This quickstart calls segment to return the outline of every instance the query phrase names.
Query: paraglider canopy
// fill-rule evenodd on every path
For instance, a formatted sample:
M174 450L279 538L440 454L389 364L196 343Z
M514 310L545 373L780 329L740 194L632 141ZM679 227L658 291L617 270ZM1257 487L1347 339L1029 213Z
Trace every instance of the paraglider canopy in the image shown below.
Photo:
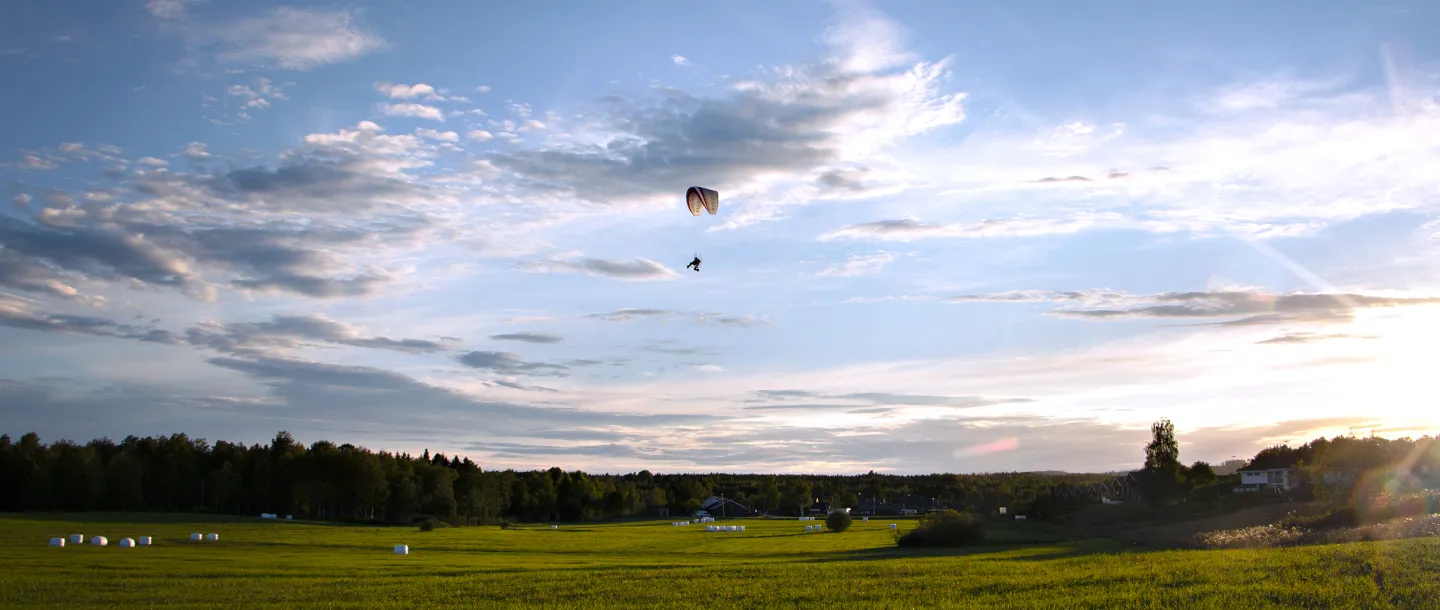
M710 214L714 215L718 213L719 199L719 195L717 191L702 187L696 186L691 186L687 191L686 195L687 205L692 215L700 216L702 208Z

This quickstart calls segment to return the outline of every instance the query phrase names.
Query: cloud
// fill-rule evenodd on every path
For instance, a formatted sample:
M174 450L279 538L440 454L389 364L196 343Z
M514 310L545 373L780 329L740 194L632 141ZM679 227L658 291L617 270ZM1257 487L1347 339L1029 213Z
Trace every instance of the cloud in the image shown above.
M148 157L142 157L136 161L137 163L154 167L164 167L168 165L168 161L162 159L146 156Z
M384 93L392 99L406 99L421 98L434 101L444 101L444 97L437 94L435 88L430 85L419 83L414 85L394 84L382 81L375 84L377 91Z
M562 337L556 335L539 333L507 333L503 334L490 335L490 340L502 340L549 344L563 341Z
M359 14L348 10L328 11L279 6L258 16L239 19L235 22L194 26L188 30L190 43L198 48L218 47L218 57L223 61L272 65L291 70L304 71L326 65L348 61L384 48L387 44L383 38L359 25Z
M626 322L639 319L652 319L664 321L672 319L681 319L703 325L724 326L742 328L748 328L768 325L769 322L752 316L718 313L640 308L626 308L604 313L586 314L585 318L616 322Z
M569 367L557 364L537 362L529 362L522 360L518 354L508 352L488 351L472 351L459 356L457 361L468 367L490 371L499 374L509 375L530 374L535 375L566 376L560 371L567 371Z
M899 219L878 221L847 226L818 236L816 240L824 242L844 239L906 242L921 239L956 238L1031 237L1073 233L1101 225L1104 220L1119 218L1113 215L1087 214L1068 219L1036 218L987 219L981 221L944 224L925 223L912 219Z
M175 19L185 16L187 5L196 4L205 0L147 0L146 8L153 16L163 19Z
M852 255L844 262L838 265L832 266L820 271L816 275L828 277L848 277L878 273L895 260L895 254L887 252L881 252L873 255Z
M724 372L724 368L718 365L710 364L701 364L694 367L696 370L709 373L717 373Z
M189 142L181 154L192 160L199 160L211 158L211 154L208 152L206 144L199 142Z
M1369 336L1359 336L1355 335L1338 333L1328 334L1321 334L1304 332L1286 333L1285 334L1257 342L1257 344L1301 344L1338 339L1374 339L1377 337Z
M12 204L16 209L23 210L27 209L33 198L28 193L18 193L12 197Z
M875 187L897 180L899 170L881 156L903 139L962 122L964 94L941 92L949 60L901 66L883 58L909 57L859 37L837 32L826 55L811 64L767 67L762 78L740 79L726 83L722 96L703 97L679 88L655 87L655 101L611 95L583 115L582 126L535 149L488 154L488 161L503 172L509 187L545 201L555 214L609 214L613 208L639 208L674 196L676 184L703 184L746 202L727 213L721 228L734 228L781 217L781 207L811 203L819 192L816 181L824 173L860 165L871 169ZM863 32L890 31L883 25L851 24Z
M120 324L108 318L41 312L31 302L0 293L0 326L28 330L113 337L167 343L175 342L166 331L151 328Z
M423 128L417 128L414 133L423 138L432 140L455 143L459 141L459 136L456 132L450 131L441 132L436 130Z
M672 62L676 65L682 66L686 66L690 64L690 60L680 55L674 55L672 58Z
M485 130L478 129L467 132L466 137L471 140L480 141L488 141L494 138L492 133Z
M760 390L753 392L755 397L744 402L769 402L778 403L743 407L747 410L792 410L833 409L838 410L851 409L860 404L892 407L903 406L943 407L959 409L968 409L1001 405L1034 402L1027 398L986 398L974 396L955 396L923 395L883 392L826 393L819 390ZM845 400L853 403L835 403L831 404L787 402L795 399L818 400Z
M383 105L383 110L386 115L393 116L428 119L444 122L444 113L438 108L415 103L398 103L396 104Z
M250 356L267 355L325 343L419 354L441 351L449 348L445 342L417 339L398 339L381 336L366 336L358 329L345 323L317 315L283 314L274 316L267 322L242 322L223 324L208 322L187 330L186 338L189 343L227 353Z
M1051 310L1051 315L1099 320L1135 318L1236 318L1218 324L1235 326L1295 322L1325 323L1350 321L1358 310L1440 304L1440 297L1391 297L1341 293L1299 293L1281 294L1250 290L1222 290L1198 292L1175 292L1152 295L1133 295L1105 290L1080 292L1018 291L985 295L967 295L950 298L951 302L1080 302L1084 307Z
M643 258L599 259L576 255L562 258L553 258L541 261L520 261L514 264L516 269L530 273L576 273L598 277L604 277L629 281L648 281L673 279L679 277L677 273L655 261Z

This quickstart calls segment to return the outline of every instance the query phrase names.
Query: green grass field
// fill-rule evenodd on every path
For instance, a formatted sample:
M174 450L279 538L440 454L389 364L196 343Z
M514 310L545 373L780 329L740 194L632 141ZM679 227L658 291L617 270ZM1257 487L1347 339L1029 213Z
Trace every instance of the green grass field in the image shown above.
M991 544L961 551L900 551L891 541L887 520L858 521L848 533L805 534L802 522L746 519L726 522L748 526L745 533L709 533L702 526L670 527L669 520L597 525L529 526L508 530L491 527L447 528L422 533L413 528L363 527L190 515L0 515L0 606L58 608L106 606L424 608L539 606L589 608L641 607L1066 608L1159 607L1184 608L1440 608L1440 540L1430 539L1299 548L1232 551L1155 551L1102 540L1068 541L1042 524L1013 524L989 530ZM108 536L111 546L46 547L49 538L76 534ZM121 537L153 536L154 547L115 547ZM190 532L217 532L219 542L189 543ZM409 556L393 555L394 544L409 544Z

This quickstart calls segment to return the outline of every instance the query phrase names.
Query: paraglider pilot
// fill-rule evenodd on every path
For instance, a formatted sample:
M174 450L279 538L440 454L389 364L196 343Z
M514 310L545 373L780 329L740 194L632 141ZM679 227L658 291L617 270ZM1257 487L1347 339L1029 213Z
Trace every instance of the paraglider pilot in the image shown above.
M693 266L695 271L699 273L700 269L701 260L697 255L692 262L686 266L687 269Z

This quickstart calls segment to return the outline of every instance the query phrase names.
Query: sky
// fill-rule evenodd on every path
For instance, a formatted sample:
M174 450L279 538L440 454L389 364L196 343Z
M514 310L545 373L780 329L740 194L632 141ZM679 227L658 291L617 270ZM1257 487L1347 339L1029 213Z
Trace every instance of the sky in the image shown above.
M1432 375L1440 333L1440 59L1440 5L1430 2L1011 3L892 1L498 3L432 1L302 4L198 0L16 0L0 8L0 184L0 432L80 441L185 432L193 438L262 444L284 429L306 444L324 439L380 450L464 454L487 468L551 468L607 472L931 473L1034 470L1107 471L1139 467L1152 421L1173 420L1184 460L1224 461L1275 444L1346 433L1412 437L1440 432ZM690 215L683 194L692 185L720 192L719 214Z

